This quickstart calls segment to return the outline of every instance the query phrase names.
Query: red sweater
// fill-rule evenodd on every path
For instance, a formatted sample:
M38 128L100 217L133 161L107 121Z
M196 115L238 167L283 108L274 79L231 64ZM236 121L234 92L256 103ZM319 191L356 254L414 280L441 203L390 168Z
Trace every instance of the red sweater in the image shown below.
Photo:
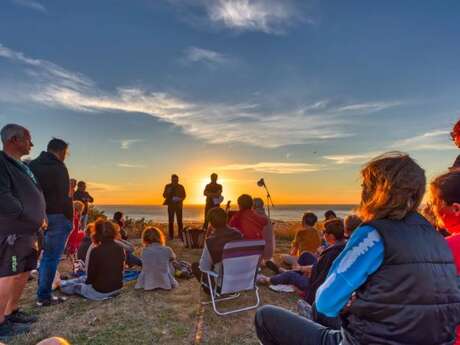
M268 224L267 218L259 215L252 210L245 210L241 211L238 211L232 218L229 223L230 226L238 229L242 233L244 240L254 240L263 239L263 231L264 227Z
M446 238L448 244L451 250L453 255L457 270L457 273L460 277L460 233L456 233ZM460 326L457 328L455 345L460 345Z

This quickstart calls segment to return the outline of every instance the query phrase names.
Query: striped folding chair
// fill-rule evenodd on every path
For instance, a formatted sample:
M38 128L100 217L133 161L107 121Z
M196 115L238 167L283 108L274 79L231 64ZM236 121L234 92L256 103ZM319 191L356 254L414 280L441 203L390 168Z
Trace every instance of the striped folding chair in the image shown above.
M260 298L256 282L256 278L258 267L264 252L265 241L261 240L251 240L249 241L235 241L227 243L224 248L223 253L222 268L219 274L212 271L205 271L203 272L210 291L211 301L203 304L211 303L216 314L222 316L239 312L250 310L258 307L260 303ZM239 297L240 293L245 291L254 291L256 298L256 304L236 309L221 311L217 308L217 303L226 300L234 299ZM218 283L212 284L213 279Z

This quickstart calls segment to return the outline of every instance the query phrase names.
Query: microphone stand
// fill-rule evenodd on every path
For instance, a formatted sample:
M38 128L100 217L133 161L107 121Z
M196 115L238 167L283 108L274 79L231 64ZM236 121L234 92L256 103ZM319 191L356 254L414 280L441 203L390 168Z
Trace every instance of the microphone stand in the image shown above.
M263 183L263 186L267 194L266 193L267 204L267 208L268 218L271 223L270 210L270 204L273 207L275 207L272 200L270 193L265 183Z

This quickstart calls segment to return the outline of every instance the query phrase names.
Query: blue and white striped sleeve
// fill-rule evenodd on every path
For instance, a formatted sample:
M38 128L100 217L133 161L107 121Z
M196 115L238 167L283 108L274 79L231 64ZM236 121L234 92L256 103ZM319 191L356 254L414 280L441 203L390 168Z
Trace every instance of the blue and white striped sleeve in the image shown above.
M337 316L347 303L355 290L365 283L369 276L372 274L382 265L384 256L384 245L381 237L377 230L370 226L366 225L355 230L341 254L337 257L332 266L325 281L318 290L316 296L316 308L318 312L329 317L333 317Z

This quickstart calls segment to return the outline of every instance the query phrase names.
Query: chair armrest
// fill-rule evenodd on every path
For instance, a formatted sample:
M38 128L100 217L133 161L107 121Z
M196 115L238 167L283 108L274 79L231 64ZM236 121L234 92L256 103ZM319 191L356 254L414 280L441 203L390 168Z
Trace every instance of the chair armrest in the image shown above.
M210 271L203 270L205 271L202 271L202 273L205 273L209 275L217 278L218 276L218 274L216 272L212 271L208 270Z

